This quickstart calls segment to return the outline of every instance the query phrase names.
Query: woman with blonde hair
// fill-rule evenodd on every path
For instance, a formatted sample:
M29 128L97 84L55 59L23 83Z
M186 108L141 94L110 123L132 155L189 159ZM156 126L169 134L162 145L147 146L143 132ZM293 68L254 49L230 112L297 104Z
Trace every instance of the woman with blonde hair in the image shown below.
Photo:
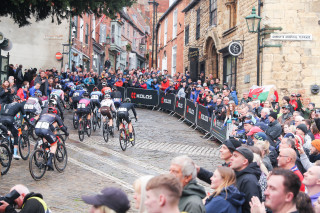
M231 168L227 167L218 167L213 174L211 178L211 188L215 190L213 194L209 196L209 197L205 202L206 213L242 213L242 206L245 201L245 195L238 190L235 185L236 181L236 177L235 173Z
M139 210L137 211L140 213L145 213L147 212L144 204L145 203L146 195L146 186L148 182L154 176L148 175L147 176L143 176L139 178L136 180L135 181L133 185L134 190L135 208Z

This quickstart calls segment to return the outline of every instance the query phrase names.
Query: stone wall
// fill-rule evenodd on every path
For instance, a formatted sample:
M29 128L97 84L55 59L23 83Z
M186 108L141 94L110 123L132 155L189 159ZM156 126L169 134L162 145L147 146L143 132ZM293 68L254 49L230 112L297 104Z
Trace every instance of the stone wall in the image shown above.
M283 0L265 1L262 15L264 25L270 27L283 27L282 32L276 31L276 33L287 34L312 34L314 40L310 41L276 41L266 37L265 44L282 44L282 48L263 48L262 67L263 84L272 84L276 85L281 97L295 93L301 93L306 96L305 100L314 102L318 108L320 104L319 94L315 95L311 95L310 87L315 84L320 85L320 27L319 23L320 17L320 1L290 0L291 1Z

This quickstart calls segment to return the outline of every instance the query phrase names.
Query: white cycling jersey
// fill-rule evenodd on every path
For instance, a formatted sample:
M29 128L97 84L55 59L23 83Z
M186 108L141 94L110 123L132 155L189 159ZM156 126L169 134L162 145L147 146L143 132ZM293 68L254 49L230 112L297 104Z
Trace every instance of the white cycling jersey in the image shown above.
M115 108L114 103L112 99L103 99L101 103L101 107L110 107L111 109L111 110L115 111Z

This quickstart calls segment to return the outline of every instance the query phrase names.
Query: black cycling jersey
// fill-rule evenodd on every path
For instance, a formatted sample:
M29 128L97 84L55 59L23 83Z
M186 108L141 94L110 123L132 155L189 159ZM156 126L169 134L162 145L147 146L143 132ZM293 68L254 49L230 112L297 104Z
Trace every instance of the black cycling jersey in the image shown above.
M24 105L23 103L13 102L14 103L6 104L4 105L1 110L0 113L1 116L12 116L12 118L17 114L20 112L25 116Z
M41 115L37 123L36 128L45 128L45 126L46 125L48 125L47 129L48 128L50 127L51 132L52 131L54 130L54 126L52 124L55 122L57 122L59 127L60 127L62 131L67 132L67 129L64 124L60 117L58 115L51 113L45 113ZM45 124L43 124L44 122ZM45 125L43 126L41 125Z
M131 109L136 119L137 116L136 111L134 107L134 104L130 103L122 103L118 109L118 114L128 114L130 110Z
M2 132L3 133L7 133L8 131L7 127L1 124L0 125L0 129Z
M62 108L59 102L60 101L57 101L57 105L53 107L56 107L58 110L58 112L61 118L63 119L64 117ZM49 103L49 102L45 102L47 103L45 104L41 113L42 114L47 113L48 111L49 106L50 108Z

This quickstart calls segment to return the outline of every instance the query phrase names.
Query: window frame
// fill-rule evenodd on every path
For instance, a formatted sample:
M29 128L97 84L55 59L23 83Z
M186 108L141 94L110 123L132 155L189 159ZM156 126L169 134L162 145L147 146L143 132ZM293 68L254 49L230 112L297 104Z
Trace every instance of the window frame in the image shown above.
M185 44L186 46L189 42L189 26L188 24L185 28Z
M167 42L167 37L168 23L168 19L166 19L165 22L164 36L164 46L166 46Z
M217 0L209 0L209 12L210 26L217 26Z
M178 22L177 24L178 20L178 9L176 8L173 13L173 24L172 37L173 39L177 37L177 26Z
M171 72L171 76L174 76L175 72L176 74L177 60L177 45L174 45L172 48L172 57Z
M90 24L86 23L85 36L85 43L88 44L89 42L89 25Z
M197 15L196 20L197 18L196 23L196 39L197 41L200 37L201 22L201 20L200 15L201 11L200 7L195 11L197 11Z

